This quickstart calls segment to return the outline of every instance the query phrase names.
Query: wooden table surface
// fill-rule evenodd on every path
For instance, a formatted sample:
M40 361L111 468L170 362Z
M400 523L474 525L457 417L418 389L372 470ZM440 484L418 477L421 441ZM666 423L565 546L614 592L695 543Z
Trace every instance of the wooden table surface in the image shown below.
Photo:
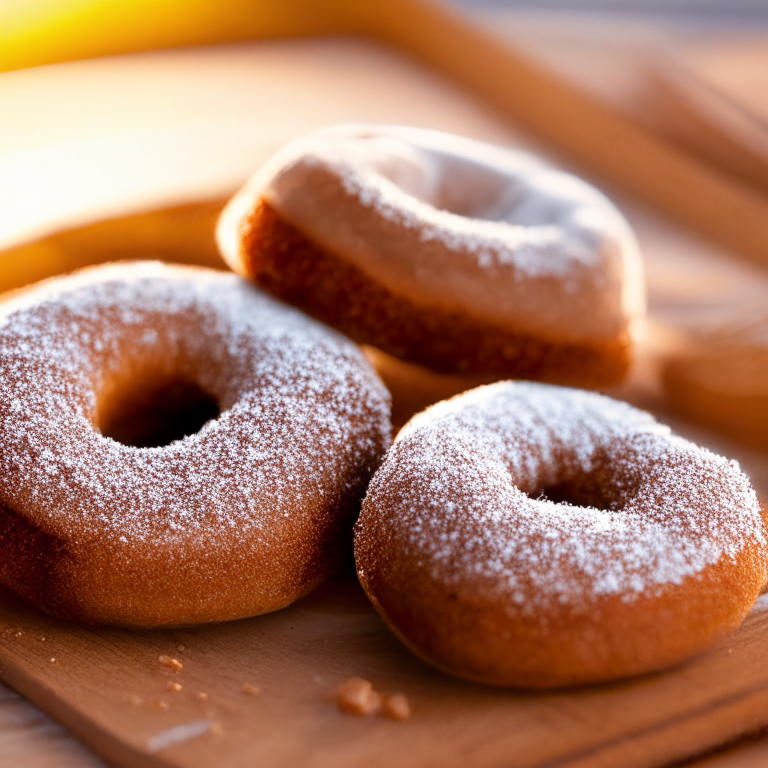
M0 100L11 105L13 118L0 124L0 244L8 247L62 228L122 213L229 193L274 149L295 136L322 124L354 120L399 122L445 129L501 143L538 148L536 141L521 135L464 93L431 72L384 49L366 43L339 40L271 43L199 52L159 53L110 62L108 67L92 62L0 76ZM768 292L767 274L674 227L631 202L622 199L639 234L648 264L652 317L680 330L742 314L762 305ZM31 704L0 683L0 764L89 768L103 764L99 758ZM768 741L757 740L696 762L697 767L752 768L768 762ZM739 457L748 472L763 486L768 482L767 458L724 442L723 450ZM49 268L54 272L56 255L51 251Z

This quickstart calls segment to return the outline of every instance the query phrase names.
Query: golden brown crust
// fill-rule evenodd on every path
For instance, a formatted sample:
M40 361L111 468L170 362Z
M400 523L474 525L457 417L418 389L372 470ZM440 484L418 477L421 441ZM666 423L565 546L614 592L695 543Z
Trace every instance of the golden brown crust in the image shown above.
M492 599L477 594L473 600L424 580L424 572L412 562L397 561L400 567L371 572L363 555L361 584L386 624L410 650L428 663L452 675L495 686L540 689L566 687L612 681L668 668L703 650L740 625L760 591L757 580L749 575L757 573L753 556L745 555L736 563L708 568L696 585L627 603L620 596L603 599L589 615L562 615L545 628L527 618L507 616ZM395 559L384 543L379 559ZM734 568L744 573L744 579L733 579Z
M62 541L48 534L43 523L27 520L24 514L0 506L0 582L37 607L57 617L82 623L134 627L182 626L231 620L278 610L311 592L337 570L348 550L348 529L359 508L361 492L357 489L335 511L338 520L319 536L307 526L303 532L307 541L297 542L295 535L281 546L280 551L271 553L271 578L255 572L244 573L239 556L217 552L215 572L208 562L212 548L179 541L172 552L132 552L129 565L123 552L102 542Z
M273 300L234 274L134 262L130 265L101 267L48 283L15 298L22 302L0 328L0 581L50 614L83 622L135 626L179 625L239 618L282 608L313 589L336 569L348 547L349 529L368 481L389 441L387 392L350 341ZM158 443L128 442L137 435L121 422L121 438L115 431L115 409L133 399L141 414L146 393L179 379L213 395L222 415Z
M0 505L0 552L4 553L0 561L0 581L38 606L51 606L51 612L56 612L54 608L59 602L55 594L59 563L67 558L66 546L64 541L46 531L10 508Z
M529 384L504 382L463 394L417 416L401 432L370 485L355 531L355 557L360 581L380 615L408 647L426 661L451 674L498 686L546 688L603 682L662 669L701 651L740 623L759 594L768 574L768 549L762 512L745 476L728 461L671 436L649 416L626 405L587 393Z
M484 375L494 378L511 377L549 381L586 387L609 386L622 380L630 364L631 342L628 335L614 342L586 344L565 343L499 327L445 307L417 305L405 297L396 295L338 256L320 247L285 220L262 198L252 210L242 230L241 259L244 273L274 294L343 332L360 343L369 344L397 357L445 373Z

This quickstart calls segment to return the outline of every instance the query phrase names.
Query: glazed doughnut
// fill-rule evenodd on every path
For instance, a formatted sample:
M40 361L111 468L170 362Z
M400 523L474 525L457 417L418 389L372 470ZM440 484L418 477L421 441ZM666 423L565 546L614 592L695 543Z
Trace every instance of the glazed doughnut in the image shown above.
M760 450L768 450L768 316L761 316L750 321L731 325L709 334L701 334L666 359L662 376L665 392L677 412L693 421L717 430L730 437Z
M361 583L381 616L408 647L431 664L458 676L494 685L546 688L608 681L669 666L704 648L743 621L768 576L768 543L755 493L737 465L673 435L648 414L595 393L540 384L503 382L481 387L434 406L413 418L401 431L369 487L355 531L355 558Z
M0 313L0 582L51 614L83 622L142 627L220 621L254 615L284 607L324 580L339 565L362 494L389 441L389 396L353 342L269 297L233 273L139 262L95 268L41 284L4 303ZM178 407L177 399L199 419L193 434L146 432L163 410Z
M644 291L640 257L630 227L609 201L592 187L527 155L451 135L419 129L361 125L325 129L290 144L271 159L227 205L218 224L218 242L224 258L233 269L355 339L397 357L444 373L543 379L589 386L604 386L621 380L629 364L635 323L644 311Z

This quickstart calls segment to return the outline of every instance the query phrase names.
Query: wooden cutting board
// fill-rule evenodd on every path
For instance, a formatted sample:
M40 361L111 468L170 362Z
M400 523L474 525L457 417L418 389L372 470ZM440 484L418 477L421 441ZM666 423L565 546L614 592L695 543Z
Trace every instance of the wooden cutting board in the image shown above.
M276 614L228 624L157 633L86 629L50 619L5 593L0 594L0 677L59 720L114 765L235 766L355 766L664 765L768 724L768 616L763 601L741 629L710 652L675 670L618 685L541 695L498 691L457 681L431 670L408 653L381 624L349 572L299 603ZM14 118L0 123L0 136L16 153L0 155L1 241L11 244L37 233L36 241L0 251L0 283L6 288L103 258L154 255L216 263L211 234L217 203L185 205L142 215L139 210L227 194L278 144L316 126L343 120L380 120L425 125L519 146L532 143L467 95L422 68L383 49L354 41L313 41L148 56L110 62L106 71L97 62L15 75L0 81L0 94ZM768 290L767 275L624 201L646 255L653 322L678 331L761 307ZM413 704L413 717L405 723L348 717L336 711L331 695L336 684L353 675L367 677L382 691L404 691ZM649 366L617 394L664 412L650 355ZM768 459L726 443L710 444L737 458L764 489ZM158 661L161 655L177 657L184 667L174 674ZM57 235L39 237L65 223L84 225ZM137 212L95 225L85 223L124 211ZM256 697L243 692L245 682L262 689ZM16 184L7 181L20 162L25 161Z
M741 731L757 728L768 720L768 599L761 599L741 630L701 657L674 670L615 685L544 694L501 691L452 679L429 668L406 650L379 619L349 571L284 611L239 622L167 631L95 630L49 619L7 593L0 594L0 662L4 679L52 714L116 766L259 767L265 768L367 766L437 767L554 766L656 766L690 755ZM407 722L344 715L334 707L333 688L351 676L363 676L384 692L405 692L414 712ZM177 659L183 667L176 673L158 660L165 655ZM259 695L245 693L244 683L260 688Z

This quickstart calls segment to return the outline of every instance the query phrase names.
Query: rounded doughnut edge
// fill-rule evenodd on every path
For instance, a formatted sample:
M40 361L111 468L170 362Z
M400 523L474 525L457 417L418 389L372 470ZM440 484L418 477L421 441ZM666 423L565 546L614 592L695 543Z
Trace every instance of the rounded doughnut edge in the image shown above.
M236 271L362 343L440 373L525 378L596 388L619 383L627 374L644 310L642 267L631 230L613 205L593 188L526 155L438 132L392 126L351 125L325 129L293 142L272 158L224 208L216 232L223 259ZM501 179L516 179L530 199L520 207L529 212L493 213L483 214L451 213L468 205L452 198L468 196L454 180L467 176L470 185L480 181L480 199ZM492 193L503 207L510 189ZM542 245L537 238L553 237L557 230L556 244ZM315 233L312 226L326 218L330 222ZM543 202L554 188L563 197ZM518 231L526 231L521 245L514 240ZM553 225L548 229L540 225L545 218ZM539 259L529 258L541 247Z
M403 512L414 500L406 491L402 497L390 478L408 473L408 465L397 452L402 430L380 470L374 476L355 529L355 554L360 583L384 621L410 650L427 663L459 677L495 686L546 689L607 682L654 672L673 666L709 648L740 624L761 592L768 574L765 521L749 504L751 538L742 541L734 559L725 553L699 571L680 576L679 583L659 583L626 601L621 594L598 596L580 606L578 602L547 608L544 602L528 614L512 601L504 609L504 600L481 579L465 582L450 577L454 571L472 567L472 563L462 559L463 545L473 534L460 534L454 554L435 561L429 551L414 545L407 529L414 521ZM428 532L435 543L435 529L449 534L461 529L438 525ZM449 538L442 538L434 545L450 551ZM427 529L427 511L414 518ZM427 422L430 409L415 418ZM412 456L414 465L427 460Z
M13 412L13 402L23 389L24 370L14 373L22 389L6 379L14 394L0 406L0 420L8 430L2 443L7 449L13 442L9 431L30 435L31 444L17 444L19 455L12 459L4 448L4 465L19 465L19 482L0 482L0 581L37 606L59 617L83 623L137 627L174 626L235 619L277 610L305 595L332 574L340 564L366 484L388 444L389 395L358 349L348 340L268 296L234 274L205 269L135 262L98 267L47 281L16 293L0 307L0 341L20 326L13 324L25 313L64 311L75 330L60 347L74 349L75 358L60 351L24 362L53 376L74 398L52 415L69 425L61 433L59 421L46 432L46 419ZM134 448L97 434L98 393L89 396L89 376L78 383L77 350L85 337L119 350L142 347L110 334L96 335L90 310L71 297L92 296L103 281L125 292L140 291L139 308L113 301L110 312L125 312L129 328L143 309L161 312L165 302L180 315L159 335L168 342L176 334L181 356L203 377L221 403L220 415L193 435L159 448ZM283 449L287 459L322 421L328 431L326 448L305 450L307 465L291 484L304 498L288 518L284 500L278 521L261 535L260 498L268 499L271 487L287 498L277 476L266 471L249 502L248 480L261 472L246 456L248 444L259 454L250 423L247 377L264 373L258 350L282 349L287 337L299 356L311 349L308 366L341 354L339 370L320 380L287 359L276 368L270 418L283 418L296 403L299 438ZM171 474L147 496L141 489L142 474L162 476L163 466L176 467L186 454L221 462L233 449L238 454L221 467L233 475L235 487L231 513L215 505L224 474L217 479L215 465L174 485ZM69 490L72 483L92 487L101 511L97 514L41 485L49 470ZM266 317L272 318L278 337L265 332L258 349L242 358L228 385L225 361L242 352L238 344ZM233 425L252 442L224 445L215 436L224 423ZM265 447L285 443L279 424L260 421ZM121 457L133 462L128 485L122 488L112 469ZM193 328L199 336L221 342L209 361L196 345ZM72 442L75 432L90 439L86 452L73 463ZM123 529L117 521L120 507L133 497L137 509ZM303 406L299 393L302 377L315 382L314 394ZM0 343L3 370L16 351ZM213 306L231 308L229 320L214 317ZM194 491L198 482L214 481L209 494ZM132 377L137 356L129 353L125 373ZM163 507L171 510L167 523L160 519ZM349 390L335 388L337 378ZM87 468L77 477L81 459ZM107 460L102 466L89 453ZM160 293L151 297L153 283ZM248 318L249 307L258 317Z

